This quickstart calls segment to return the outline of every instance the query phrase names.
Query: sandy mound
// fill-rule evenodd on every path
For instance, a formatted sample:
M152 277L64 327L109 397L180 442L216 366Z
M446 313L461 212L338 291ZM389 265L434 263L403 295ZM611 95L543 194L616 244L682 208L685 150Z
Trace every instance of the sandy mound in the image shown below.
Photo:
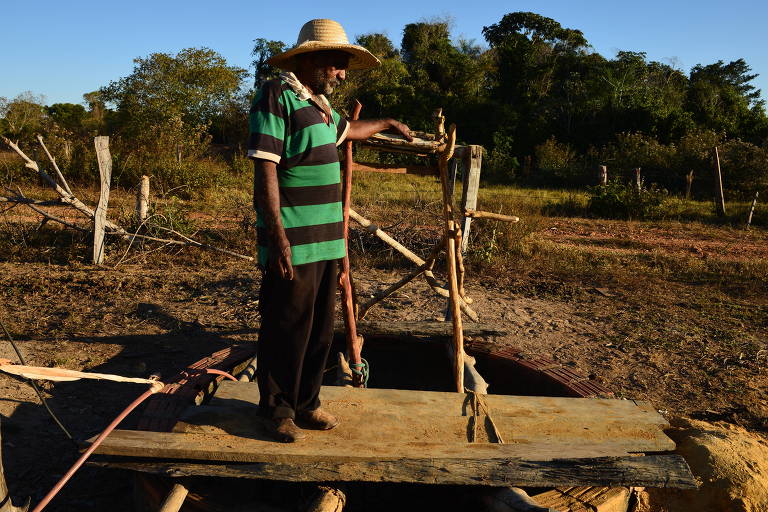
M673 428L666 433L677 442L677 452L685 458L700 484L699 491L683 491L659 489L648 489L640 495L640 504L636 511L641 512L727 512L768 512L768 441L759 435L727 423L714 423L678 418L671 421Z

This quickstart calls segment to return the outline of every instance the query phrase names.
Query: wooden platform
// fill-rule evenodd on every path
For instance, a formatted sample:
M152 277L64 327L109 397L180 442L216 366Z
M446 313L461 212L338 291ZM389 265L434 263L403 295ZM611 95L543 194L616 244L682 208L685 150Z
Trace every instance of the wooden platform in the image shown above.
M308 481L378 481L476 485L630 485L686 488L695 486L689 468L679 456L657 454L675 449L675 444L661 431L667 422L648 404L622 400L484 395L490 414L505 443L497 444L488 418L481 415L474 442L470 442L472 430L470 396L458 393L330 387L321 390L322 405L339 417L342 423L333 431L311 432L308 439L295 445L272 442L263 419L257 415L258 389L254 383L224 382L208 405L189 408L171 433L115 431L96 452L119 456L165 459L144 461L112 461L110 465L149 472ZM183 463L166 459L186 459ZM637 456L642 453L658 455Z

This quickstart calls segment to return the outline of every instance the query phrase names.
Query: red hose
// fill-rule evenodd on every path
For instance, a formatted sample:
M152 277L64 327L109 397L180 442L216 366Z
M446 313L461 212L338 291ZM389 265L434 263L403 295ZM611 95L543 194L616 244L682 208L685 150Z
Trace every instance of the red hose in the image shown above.
M111 422L107 427L92 444L81 456L36 507L32 512L41 512L86 460L108 435L128 414L150 396L156 392L155 385L142 394Z
M41 512L63 487L88 458L98 447L104 440L122 421L131 412L150 396L155 393L161 390L164 386L159 382L151 387L136 399L111 422L84 453L80 457L34 509L32 512ZM230 380L237 381L232 375L226 372L214 369L206 369L203 373L221 375Z

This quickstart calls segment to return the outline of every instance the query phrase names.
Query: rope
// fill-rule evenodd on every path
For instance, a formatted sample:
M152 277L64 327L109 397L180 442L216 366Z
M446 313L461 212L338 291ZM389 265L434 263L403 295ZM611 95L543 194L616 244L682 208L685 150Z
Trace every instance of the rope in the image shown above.
M361 358L361 363L351 363L350 368L353 374L363 377L362 378L363 387L367 387L370 374L370 366L368 362L363 358Z
M57 368L30 367L25 365L13 365L8 359L0 359L0 371L28 378L34 378L55 381L71 381L84 378L89 379L108 380L117 382L149 384L149 389L144 392L116 417L103 431L34 509L32 512L41 512L57 494L110 433L119 425L126 416L153 394L160 392L166 385L160 381L155 379L128 378L117 375L81 372ZM230 374L221 370L209 368L191 372L198 374L210 374L219 375L233 381L238 381Z

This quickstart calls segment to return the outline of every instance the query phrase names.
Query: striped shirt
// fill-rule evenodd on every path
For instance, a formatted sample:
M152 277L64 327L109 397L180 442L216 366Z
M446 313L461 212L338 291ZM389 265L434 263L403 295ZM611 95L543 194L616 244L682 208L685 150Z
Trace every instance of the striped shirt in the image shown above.
M291 248L293 265L343 258L345 254L341 197L340 166L337 147L346 137L350 124L331 108L326 98L320 94L320 100L331 114L330 120L322 107L317 105L306 90L291 73L286 73L279 78L269 81L255 94L250 111L250 135L248 157L269 160L277 164L281 219ZM259 263L266 265L268 257L268 238L262 212L257 207L257 236L259 247Z

